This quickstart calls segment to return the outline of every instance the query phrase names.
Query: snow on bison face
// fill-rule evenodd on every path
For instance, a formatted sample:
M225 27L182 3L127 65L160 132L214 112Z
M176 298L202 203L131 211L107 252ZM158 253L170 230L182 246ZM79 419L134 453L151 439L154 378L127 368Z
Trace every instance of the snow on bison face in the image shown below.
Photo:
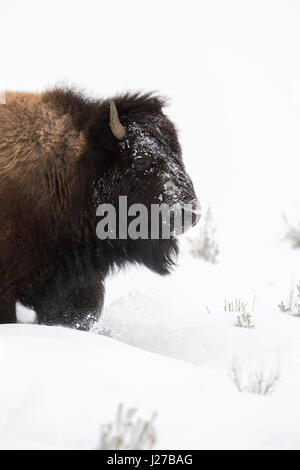
M128 230L128 237L133 238L168 238L168 229L170 238L182 233L197 223L200 217L200 206L196 196L191 179L185 170L181 155L181 150L174 125L162 112L150 113L140 112L133 115L125 116L121 125L115 105L111 101L111 116L110 125L113 133L118 141L118 149L117 156L105 175L99 182L101 190L102 201L111 203L115 208L119 220L119 213L129 210L126 219L121 217L127 228L131 220L137 230ZM132 216L139 214L138 220L133 221ZM98 214L103 215L100 210ZM111 226L109 232L113 231Z

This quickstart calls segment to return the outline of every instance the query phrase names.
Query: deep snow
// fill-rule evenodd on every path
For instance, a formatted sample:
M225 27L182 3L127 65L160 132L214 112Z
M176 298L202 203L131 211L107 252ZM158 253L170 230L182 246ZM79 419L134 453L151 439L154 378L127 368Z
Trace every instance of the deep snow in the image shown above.
M294 375L284 374L280 385L273 395L267 397L238 393L228 378L225 369L218 370L208 365L194 366L180 361L149 353L121 343L106 337L64 329L29 325L0 326L1 361L0 366L2 383L0 393L0 448L92 448L97 447L100 425L113 420L119 402L138 408L140 417L149 418L153 411L159 412L156 422L158 434L157 448L283 448L299 447L299 428L300 412L298 404L299 390L299 364L294 370Z
M134 0L105 3L92 0L70 2L54 0L47 2L2 0L0 42L5 45L1 59L0 89L41 90L62 80L82 86L95 96L108 96L127 89L156 89L172 99L167 112L178 126L186 165L204 208L210 203L218 226L217 237L220 243L220 263L216 266L191 258L184 243L178 269L166 279L135 267L107 281L107 295L103 317L95 329L104 335L30 325L0 326L0 446L4 448L94 448L97 444L100 425L113 419L119 402L138 408L141 416L147 418L157 409L158 447L231 448L299 448L300 319L279 311L278 304L288 299L290 290L300 279L300 252L291 249L283 240L285 228L282 222L282 212L294 221L299 222L300 82L300 6L297 0L255 0L248 2L214 0L190 1L188 5L176 0L154 0L149 4ZM238 392L228 375L232 362L239 360L247 383L249 373L279 371L279 380L272 396L259 396ZM224 302L240 298L250 306L255 298L252 329L236 328L236 314L224 311ZM32 314L19 306L20 317L29 319Z
M2 448L95 448L98 442L100 426L114 419L118 403L122 403L127 407L137 407L140 417L149 418L154 411L158 412L156 423L158 435L157 448L299 448L300 410L298 404L300 389L300 319L279 311L277 304L288 296L290 286L276 277L277 272L258 272L254 278L239 269L220 263L217 267L193 258L186 253L180 258L178 269L170 277L162 278L139 268L120 273L107 283L107 300L104 314L96 329L105 335L79 332L61 328L20 325L0 327L0 372L2 380L0 395L0 444ZM265 396L239 392L229 377L230 367L237 362L242 367L245 386L251 374L263 372L266 377L275 371L280 375L273 394ZM237 314L224 311L224 299L230 301L239 297L250 305L255 294L255 304L253 316L254 329L235 327ZM291 268L287 248L283 251L286 261L286 270ZM25 309L18 309L22 317Z

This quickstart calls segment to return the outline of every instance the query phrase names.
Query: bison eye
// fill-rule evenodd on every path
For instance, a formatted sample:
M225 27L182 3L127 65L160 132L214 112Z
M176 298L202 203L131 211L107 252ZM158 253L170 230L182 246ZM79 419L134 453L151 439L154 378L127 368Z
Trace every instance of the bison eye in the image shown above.
M135 167L139 170L145 170L150 168L152 163L152 158L148 156L141 155L137 155L134 159L134 163Z

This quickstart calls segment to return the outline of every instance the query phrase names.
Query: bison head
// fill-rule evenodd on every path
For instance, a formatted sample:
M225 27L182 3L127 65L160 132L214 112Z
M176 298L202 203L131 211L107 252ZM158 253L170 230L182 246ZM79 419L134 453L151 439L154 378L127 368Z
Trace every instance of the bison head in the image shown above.
M200 207L190 178L185 170L181 155L181 150L176 130L173 124L162 111L164 100L150 95L126 95L106 103L107 111L105 148L101 148L105 163L100 177L95 181L94 192L94 200L97 206L108 203L116 209L116 237L109 243L114 245L114 254L117 246L122 254L122 261L135 261L144 264L151 269L162 274L168 272L178 251L177 246L176 235L185 231L199 220L200 214ZM120 196L126 196L127 208L141 205L147 209L147 236L135 238L119 236L119 226L122 216L119 212L126 210L123 205L120 209ZM154 207L170 207L170 237L164 237L163 231L160 227L158 236L151 236L154 222L152 209ZM166 221L159 212L159 219L162 227ZM132 220L130 212L125 222L129 225ZM174 210L177 210L177 225L174 221ZM178 212L182 221L178 231ZM94 128L93 135L98 135Z

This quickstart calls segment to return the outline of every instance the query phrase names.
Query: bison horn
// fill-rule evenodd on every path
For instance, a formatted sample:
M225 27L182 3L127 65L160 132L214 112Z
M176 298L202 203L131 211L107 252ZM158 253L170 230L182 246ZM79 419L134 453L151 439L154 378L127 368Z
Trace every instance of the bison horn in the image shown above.
M120 122L118 115L117 109L115 103L111 99L110 104L110 124L111 130L113 134L116 138L120 140L124 139L126 135L126 131L125 129Z

